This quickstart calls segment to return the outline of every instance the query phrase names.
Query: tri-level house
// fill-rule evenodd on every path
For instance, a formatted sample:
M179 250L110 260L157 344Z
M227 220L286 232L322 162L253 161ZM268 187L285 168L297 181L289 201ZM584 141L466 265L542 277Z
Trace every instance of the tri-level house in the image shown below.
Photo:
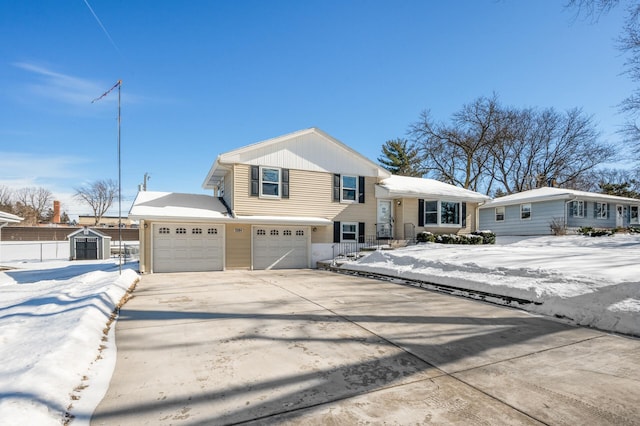
M207 174L202 187L212 191L213 195L139 191L128 217L139 220L141 249L140 272L206 271L241 268L247 269L314 268L318 260L332 259L334 244L347 242L365 244L372 240L389 239L400 240L413 238L418 231L427 230L438 233L467 233L476 230L478 204L490 199L484 195L429 179L393 176L386 170L319 129L310 128L220 154Z

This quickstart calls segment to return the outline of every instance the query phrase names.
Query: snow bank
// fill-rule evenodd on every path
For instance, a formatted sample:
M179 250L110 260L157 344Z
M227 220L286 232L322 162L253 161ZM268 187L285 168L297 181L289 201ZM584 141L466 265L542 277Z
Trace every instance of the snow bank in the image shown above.
M360 271L367 271L405 278L414 279L470 290L528 300L534 303L522 307L530 312L566 318L577 324L640 337L640 234L593 238L580 236L548 237L500 237L495 245L475 246L426 243L391 251L377 251L357 261L344 264L343 268Z
M60 425L66 412L73 400L81 395L82 389L93 385L91 379L95 372L104 330L113 311L128 289L138 278L137 273L126 265L120 276L117 264L111 261L20 263L21 269L0 272L0 390L0 419L16 424L23 423L42 425ZM90 392L104 393L105 389L94 389Z

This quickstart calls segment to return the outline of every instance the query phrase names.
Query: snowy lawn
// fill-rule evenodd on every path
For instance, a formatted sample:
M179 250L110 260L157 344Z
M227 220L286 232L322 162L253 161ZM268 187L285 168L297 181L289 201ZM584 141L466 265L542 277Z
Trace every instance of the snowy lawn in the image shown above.
M539 303L521 306L526 310L544 315L564 317L577 324L640 337L640 234L605 237L564 236L560 237L498 237L496 245L450 245L427 243L390 251L376 251L356 261L344 264L343 268L379 273L512 297Z
M0 379L0 424L59 425L63 422L67 411L91 414L105 393L115 364L114 327L107 326L115 307L138 278L137 263L125 264L120 276L117 260L96 261L4 262L2 266L12 266L17 269L0 271ZM72 424L88 424L89 416L85 416Z

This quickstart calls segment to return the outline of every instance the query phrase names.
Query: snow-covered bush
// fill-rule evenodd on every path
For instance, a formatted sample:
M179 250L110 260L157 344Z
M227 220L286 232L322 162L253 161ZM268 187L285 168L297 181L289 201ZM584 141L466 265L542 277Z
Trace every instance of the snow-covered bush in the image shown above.
M436 242L436 238L434 234L430 232L426 231L425 231L418 233L416 237L417 241L423 243L428 242L432 242L430 243Z
M496 234L491 231L486 230L484 231L476 231L471 234L481 236L483 240L481 244L495 244L496 240Z

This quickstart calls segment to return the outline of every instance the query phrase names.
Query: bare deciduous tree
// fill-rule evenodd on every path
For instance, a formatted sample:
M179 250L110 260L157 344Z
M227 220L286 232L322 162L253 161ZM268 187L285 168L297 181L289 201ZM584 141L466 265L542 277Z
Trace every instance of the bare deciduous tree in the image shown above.
M12 206L13 196L13 192L9 187L2 185L0 185L0 208L7 210L9 210ZM11 213L11 211L7 212Z
M26 219L29 218L33 221L37 222L43 219L45 211L51 203L53 196L50 190L40 187L27 187L16 190L14 195L16 202L16 207L21 211L17 212Z
M95 220L94 226L98 224L103 216L111 206L117 197L118 190L118 186L116 182L110 179L105 180L99 180L87 185L75 189L76 192L74 196L89 205L92 209Z
M437 123L432 120L428 110L421 113L419 120L410 126L409 133L419 146L423 157L423 168L442 181L477 191L489 188L481 188L482 184L487 184L482 180L491 164L491 148L498 143L502 136L501 113L495 93L491 98L481 97L469 104L453 115L451 124Z

